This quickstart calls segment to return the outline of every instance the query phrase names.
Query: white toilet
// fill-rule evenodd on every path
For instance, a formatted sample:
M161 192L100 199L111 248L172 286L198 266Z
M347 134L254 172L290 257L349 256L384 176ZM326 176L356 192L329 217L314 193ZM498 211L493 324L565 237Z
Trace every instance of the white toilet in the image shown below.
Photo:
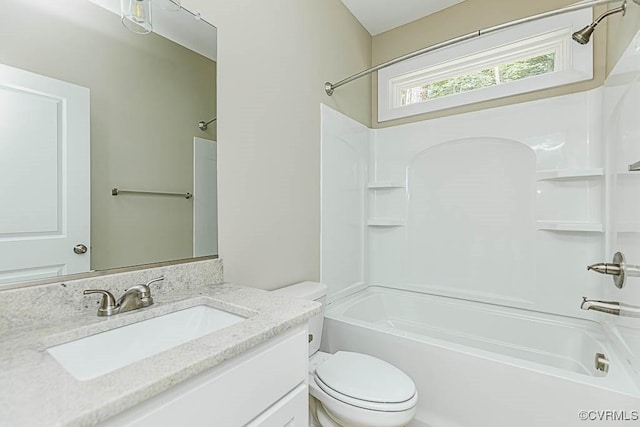
M371 356L359 353L338 351L334 355L319 351L322 332L324 308L323 313L311 319L309 326L309 357L310 425L326 427L399 427L407 425L414 417L418 397L415 385L407 375L393 365ZM315 282L303 282L273 291L277 294L321 302L324 306L326 298L326 285Z

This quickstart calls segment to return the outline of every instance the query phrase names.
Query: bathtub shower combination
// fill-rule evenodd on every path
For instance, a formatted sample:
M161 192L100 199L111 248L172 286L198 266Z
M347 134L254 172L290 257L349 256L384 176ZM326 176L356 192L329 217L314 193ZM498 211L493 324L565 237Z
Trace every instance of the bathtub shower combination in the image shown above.
M325 315L324 348L331 353L340 350L359 351L386 360L406 372L416 383L420 398L417 418L430 426L513 426L540 425L540 415L546 416L549 426L567 426L579 423L578 412L585 408L635 409L639 405L631 396L637 393L637 388L623 366L626 362L618 356L601 325L591 321L402 290L373 286L332 304ZM607 355L606 361L596 368L595 355ZM542 405L545 414L538 413ZM593 395L597 387L597 400Z
M628 166L640 159L640 52L638 35L603 86L590 91L382 129L369 129L323 105L322 114L322 281L329 286L322 350L332 353L341 350L361 352L386 360L406 372L415 382L420 397L414 426L581 426L585 410L589 420L599 411L612 411L608 420L637 418L640 407L640 320L581 309L583 298L640 306L640 278L628 277L622 290L615 286L610 277L587 270L586 266L609 261L614 252L624 252L630 264L640 264L640 172L630 172Z
M585 376L604 377L616 384L614 377L619 376L617 384L621 384L624 378L619 366L614 363L610 372L604 355L612 353L604 331L598 323L590 321L475 302L373 286L334 305L328 315L333 320L375 329L424 341L428 339L439 346L461 351L469 349L488 358L528 366L534 369L552 370L562 375L569 375L578 380L583 380ZM594 363L594 354L602 354L603 364L598 367Z

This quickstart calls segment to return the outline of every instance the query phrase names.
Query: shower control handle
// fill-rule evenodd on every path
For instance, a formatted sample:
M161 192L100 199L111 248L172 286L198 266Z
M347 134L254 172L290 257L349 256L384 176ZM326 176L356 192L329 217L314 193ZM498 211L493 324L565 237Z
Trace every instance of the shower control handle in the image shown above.
M615 286L620 289L624 287L626 279L625 268L626 264L624 255L620 252L616 252L611 263L598 263L587 266L587 270L609 275L613 276Z
M587 266L587 269L602 274L613 275L614 285L620 289L624 287L627 277L640 277L640 266L627 264L624 255L620 252L616 252L611 263L599 263Z

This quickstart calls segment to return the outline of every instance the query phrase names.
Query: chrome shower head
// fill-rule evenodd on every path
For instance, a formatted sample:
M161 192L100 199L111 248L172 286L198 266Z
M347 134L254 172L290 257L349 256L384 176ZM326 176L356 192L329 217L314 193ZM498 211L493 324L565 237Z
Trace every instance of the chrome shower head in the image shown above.
M208 129L208 125L215 121L217 121L217 117L214 117L214 118L207 122L203 121L198 122L198 126L201 131L205 131Z
M592 34L594 31L597 24L591 24L572 34L572 39L578 43L584 45L588 43Z
M587 44L589 42L593 32L594 32L596 26L605 18L613 14L617 13L622 12L623 16L626 13L627 1L625 0L621 6L617 8L612 9L604 13L597 18L594 22L580 30L572 34L573 40L583 45Z

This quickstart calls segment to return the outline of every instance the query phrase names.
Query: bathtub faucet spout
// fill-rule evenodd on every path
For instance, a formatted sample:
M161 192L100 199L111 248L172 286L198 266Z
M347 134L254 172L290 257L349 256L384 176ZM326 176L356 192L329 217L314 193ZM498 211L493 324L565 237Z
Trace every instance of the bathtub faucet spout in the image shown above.
M593 300L589 300L584 296L580 308L584 310L592 310L614 315L620 315L620 304L617 302L597 301Z
M580 308L584 310L591 310L619 316L630 317L640 317L640 307L636 306L633 306L617 302L609 301L590 300L585 297L584 296Z

